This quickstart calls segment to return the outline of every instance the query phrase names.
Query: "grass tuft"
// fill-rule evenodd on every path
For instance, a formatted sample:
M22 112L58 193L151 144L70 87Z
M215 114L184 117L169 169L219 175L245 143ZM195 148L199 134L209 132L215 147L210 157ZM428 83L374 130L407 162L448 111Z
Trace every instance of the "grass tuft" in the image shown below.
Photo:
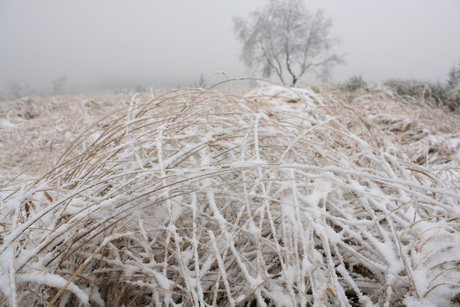
M69 118L65 128L79 135L64 147L65 134L59 134L53 143L37 148L47 163L24 174L21 180L3 182L3 204L0 214L1 302L13 305L98 305L244 306L365 305L372 304L390 306L415 303L448 304L459 295L460 211L458 137L458 118L439 109L426 113L424 107L408 106L386 87L370 88L350 101L341 90L324 88L317 91L270 86L243 93L209 89L183 89L148 97L137 95L127 102L110 103L105 111L114 111L100 120L81 114ZM45 118L39 112L21 121L10 114L6 118L13 125L44 125ZM26 163L22 160L1 169L18 169ZM11 129L4 143L18 131L4 125L3 129ZM101 104L94 98L88 111ZM46 116L56 118L60 115L46 111ZM34 152L28 146L20 150ZM72 126L81 119L82 126Z

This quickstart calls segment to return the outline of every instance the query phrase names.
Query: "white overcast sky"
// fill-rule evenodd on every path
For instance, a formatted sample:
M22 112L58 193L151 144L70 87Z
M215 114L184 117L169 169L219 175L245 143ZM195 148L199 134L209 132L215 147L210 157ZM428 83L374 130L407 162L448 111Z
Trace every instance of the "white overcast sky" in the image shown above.
M240 46L233 33L233 16L244 17L252 11L265 5L268 0L0 0L0 92L6 91L9 80L16 80L32 89L41 90L50 89L52 80L59 76L67 76L66 87L70 89L91 90L105 86L130 86L137 84L152 86L190 85L199 79L201 72L206 77L220 71L234 78L252 75L239 60ZM305 0L306 7L313 11L321 7L333 21L333 34L341 38L342 43L336 50L346 55L346 64L333 70L331 82L340 82L354 75L361 75L367 81L380 82L390 78L445 81L450 68L460 61L460 0ZM313 81L312 77L306 76L306 81Z

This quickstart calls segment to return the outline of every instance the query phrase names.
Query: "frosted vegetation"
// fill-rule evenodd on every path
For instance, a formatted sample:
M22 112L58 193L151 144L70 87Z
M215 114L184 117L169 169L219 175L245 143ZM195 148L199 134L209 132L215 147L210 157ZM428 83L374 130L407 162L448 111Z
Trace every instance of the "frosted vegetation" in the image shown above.
M408 103L387 87L376 86L352 93L331 88L297 89L269 86L242 93L237 91L187 89L146 96L137 95L130 100L123 96L34 98L2 102L1 135L2 207L0 213L0 298L3 305L110 306L323 306L448 306L459 302L460 265L460 119L458 113ZM120 109L103 118L104 113Z

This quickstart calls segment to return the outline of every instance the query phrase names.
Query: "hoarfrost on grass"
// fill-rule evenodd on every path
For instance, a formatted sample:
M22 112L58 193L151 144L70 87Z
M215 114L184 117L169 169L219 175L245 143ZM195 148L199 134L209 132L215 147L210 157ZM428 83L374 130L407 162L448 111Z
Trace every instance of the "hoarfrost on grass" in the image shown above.
M3 302L33 304L66 303L72 296L82 304L174 305L251 304L278 306L322 304L338 305L359 304L365 305L434 304L448 303L460 292L459 195L454 178L459 169L458 155L438 145L422 157L426 143L419 137L427 131L409 120L390 120L388 107L398 108L392 97L384 90L357 100L358 105L339 99L334 93L319 94L309 89L267 87L241 95L200 89L167 92L149 100L137 94L127 107L106 117L81 134L54 160L57 164L42 176L2 191L4 202L0 213L2 274L0 286ZM368 97L382 101L380 114L375 114ZM445 143L454 148L458 147L451 135ZM383 134L385 123L391 133ZM440 160L445 162L442 170L438 169Z

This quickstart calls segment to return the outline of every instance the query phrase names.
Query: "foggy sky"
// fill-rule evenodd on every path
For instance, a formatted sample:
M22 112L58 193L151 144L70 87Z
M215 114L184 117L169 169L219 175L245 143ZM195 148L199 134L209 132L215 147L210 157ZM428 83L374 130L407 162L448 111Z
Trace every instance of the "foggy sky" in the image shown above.
M65 1L50 0L0 0L0 92L8 92L8 82L15 80L37 91L50 91L52 80L60 76L68 77L65 86L68 91L80 91L140 85L148 87L188 86L198 82L201 73L206 77L221 71L234 78L254 75L246 69L239 59L240 45L233 32L233 16L243 17L266 4L266 0L72 0ZM333 19L332 33L343 41L336 51L345 55L346 64L333 70L331 82L340 82L354 75L360 75L367 81L380 82L390 78L445 81L450 68L460 61L460 0L390 0L380 1L358 0L317 0L304 2L311 11L321 8ZM305 76L303 80L315 82L314 76Z

